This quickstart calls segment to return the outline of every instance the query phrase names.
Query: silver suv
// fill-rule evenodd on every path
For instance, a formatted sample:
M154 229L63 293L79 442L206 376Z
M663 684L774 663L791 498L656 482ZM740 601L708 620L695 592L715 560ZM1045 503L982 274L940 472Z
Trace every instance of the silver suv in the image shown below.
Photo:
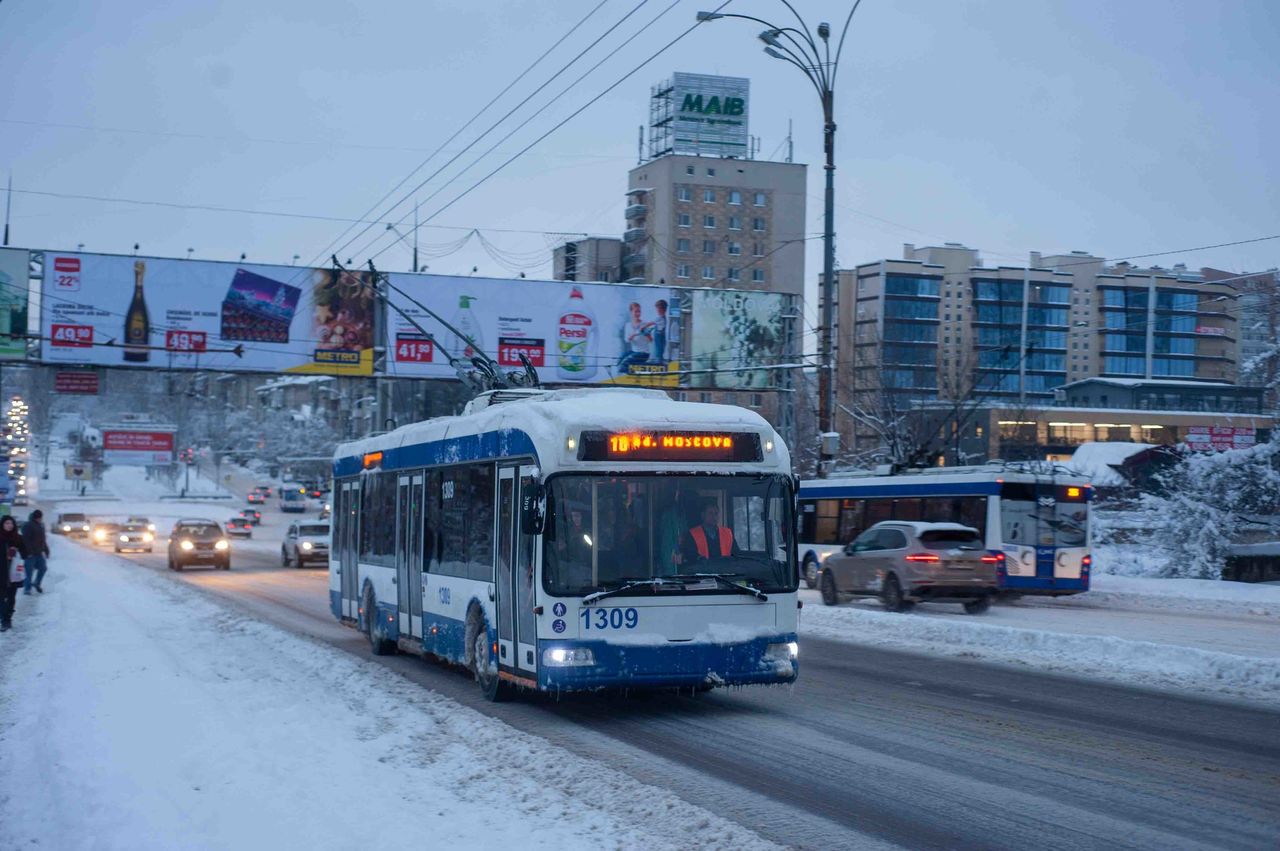
M997 556L987 552L977 530L960 524L905 521L884 521L871 526L840 552L824 560L819 582L823 603L833 605L852 597L879 597L888 611L908 611L919 601L961 602L968 614L986 612L997 589Z
M290 525L281 548L281 561L283 566L300 568L309 563L320 563L328 566L330 528L328 523L320 522L298 522Z

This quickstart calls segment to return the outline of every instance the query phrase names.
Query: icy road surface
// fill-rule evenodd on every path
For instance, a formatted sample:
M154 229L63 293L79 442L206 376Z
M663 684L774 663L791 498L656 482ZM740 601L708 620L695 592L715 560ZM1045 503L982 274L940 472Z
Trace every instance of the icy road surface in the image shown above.
M628 777L458 704L378 666L262 622L124 560L57 539L46 594L20 598L15 630L0 636L0 848L4 849L363 848L375 837L417 837L437 848L770 848L753 832Z

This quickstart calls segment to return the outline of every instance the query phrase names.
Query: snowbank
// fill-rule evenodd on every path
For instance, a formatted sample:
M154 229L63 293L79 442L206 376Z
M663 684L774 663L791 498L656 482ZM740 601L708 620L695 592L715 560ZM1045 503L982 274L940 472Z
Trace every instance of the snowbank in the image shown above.
M1121 465L1127 459L1140 452L1155 447L1149 444L1126 442L1095 442L1080 445L1074 452L1067 466L1077 473L1089 477L1095 486L1116 487L1127 485L1126 480L1112 467Z
M19 598L15 628L0 639L0 815L3 847L142 849L195 848L353 848L398 835L437 848L766 848L757 835L679 799L410 683L386 668L253 620L174 580L114 557L56 539L46 595Z
M1280 587L1262 584L1186 578L1161 578L1095 574L1091 581L1092 590L1088 594L1059 600L1059 604L1070 605L1074 603L1089 605L1108 603L1142 608L1232 614L1246 614L1280 619Z
M993 625L978 617L937 618L885 612L858 606L806 606L802 612L800 637L813 636L848 642L992 661L1152 687L1181 689L1219 697L1245 698L1271 705L1280 705L1280 658L1258 658L1173 644L1134 640L1106 635L1068 633Z

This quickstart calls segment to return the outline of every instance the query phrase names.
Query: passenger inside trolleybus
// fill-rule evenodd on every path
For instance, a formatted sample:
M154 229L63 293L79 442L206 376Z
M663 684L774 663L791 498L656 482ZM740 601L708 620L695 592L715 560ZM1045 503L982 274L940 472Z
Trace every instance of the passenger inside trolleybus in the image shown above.
M544 540L544 590L555 596L581 596L638 582L648 584L653 593L688 590L691 574L721 574L758 591L791 591L795 584L792 510L787 480L779 476L682 476L677 488L668 477L641 474L622 476L563 474L548 480ZM711 528L705 557L690 530Z

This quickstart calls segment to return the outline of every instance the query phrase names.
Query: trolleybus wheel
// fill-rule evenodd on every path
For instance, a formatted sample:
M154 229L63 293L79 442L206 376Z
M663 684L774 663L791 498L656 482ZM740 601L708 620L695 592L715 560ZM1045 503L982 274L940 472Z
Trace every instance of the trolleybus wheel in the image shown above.
M492 661L492 648L489 639L487 626L482 618L472 618L469 625L473 633L471 640L473 674L485 698L495 703L510 699L512 687L502 681Z
M375 600L371 589L366 587L364 598L364 605L366 633L369 639L372 653L378 656L393 655L396 645L383 637L382 632L381 622L376 610Z

